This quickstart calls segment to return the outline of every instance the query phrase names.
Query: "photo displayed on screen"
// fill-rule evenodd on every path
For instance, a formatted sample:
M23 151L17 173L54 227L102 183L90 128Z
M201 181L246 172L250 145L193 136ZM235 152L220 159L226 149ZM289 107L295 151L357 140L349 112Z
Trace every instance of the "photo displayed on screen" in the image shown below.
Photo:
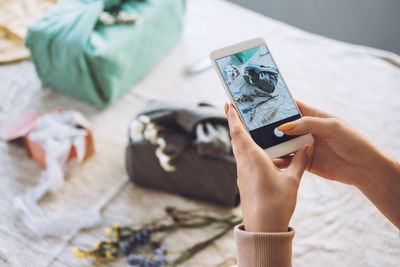
M218 66L226 82L236 104L238 109L250 132L261 127L292 117L299 114L296 106L278 71L270 54L266 46L264 45L216 60Z

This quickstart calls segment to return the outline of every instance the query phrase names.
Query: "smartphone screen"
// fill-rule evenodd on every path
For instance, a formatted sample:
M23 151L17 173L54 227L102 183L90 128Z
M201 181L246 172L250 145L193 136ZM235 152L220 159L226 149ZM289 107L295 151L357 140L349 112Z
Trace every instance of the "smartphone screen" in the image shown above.
M301 117L296 105L287 88L270 54L268 48L264 45L244 51L222 58L215 60L234 100L237 108L241 115L252 137L256 143L264 149L268 148L298 137L294 136L285 135L276 128L283 123L295 120Z

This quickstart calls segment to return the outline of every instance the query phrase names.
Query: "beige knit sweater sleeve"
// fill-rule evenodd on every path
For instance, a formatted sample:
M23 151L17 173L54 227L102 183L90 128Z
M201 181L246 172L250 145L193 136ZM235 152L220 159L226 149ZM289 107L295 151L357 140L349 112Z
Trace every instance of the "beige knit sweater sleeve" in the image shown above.
M238 267L268 267L272 266L277 267L284 267L291 266L292 252L292 240L295 233L294 229L290 228L289 227L288 232L276 233L263 233L245 232L243 223L235 227L234 231L237 248L237 259Z

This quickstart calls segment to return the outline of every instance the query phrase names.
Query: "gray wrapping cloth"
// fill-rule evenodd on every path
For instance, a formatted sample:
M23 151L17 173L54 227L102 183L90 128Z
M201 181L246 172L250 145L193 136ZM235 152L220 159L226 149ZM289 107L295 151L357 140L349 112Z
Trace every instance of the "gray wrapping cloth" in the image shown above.
M144 110L138 114L137 121L131 124L131 135L134 140L146 140L153 144L158 146L158 153L155 155L159 158L161 166L167 171L173 171L174 167L170 164L173 160L177 159L184 149L191 145L195 146L199 155L215 157L223 157L231 154L231 146L225 114L221 111L210 105L202 103L195 106L179 106L170 103L154 100L150 100Z
M212 201L227 205L238 205L238 193L236 185L236 165L232 155L230 139L226 117L222 110L203 103L193 106L181 106L165 102L151 100L130 124L129 137L129 144L127 150L127 169L131 179L135 183L185 195L191 197Z
M253 85L270 94L274 92L278 79L278 73L276 69L272 67L268 66L253 64L249 63L245 68L245 71L243 77L247 83Z

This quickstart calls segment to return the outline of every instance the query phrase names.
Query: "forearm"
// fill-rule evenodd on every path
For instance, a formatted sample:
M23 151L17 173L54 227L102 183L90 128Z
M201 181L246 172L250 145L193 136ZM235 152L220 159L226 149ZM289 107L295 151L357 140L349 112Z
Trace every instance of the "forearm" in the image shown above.
M400 229L400 163L380 153L375 159L374 163L370 166L366 166L362 172L361 182L357 186L360 190L396 227Z

